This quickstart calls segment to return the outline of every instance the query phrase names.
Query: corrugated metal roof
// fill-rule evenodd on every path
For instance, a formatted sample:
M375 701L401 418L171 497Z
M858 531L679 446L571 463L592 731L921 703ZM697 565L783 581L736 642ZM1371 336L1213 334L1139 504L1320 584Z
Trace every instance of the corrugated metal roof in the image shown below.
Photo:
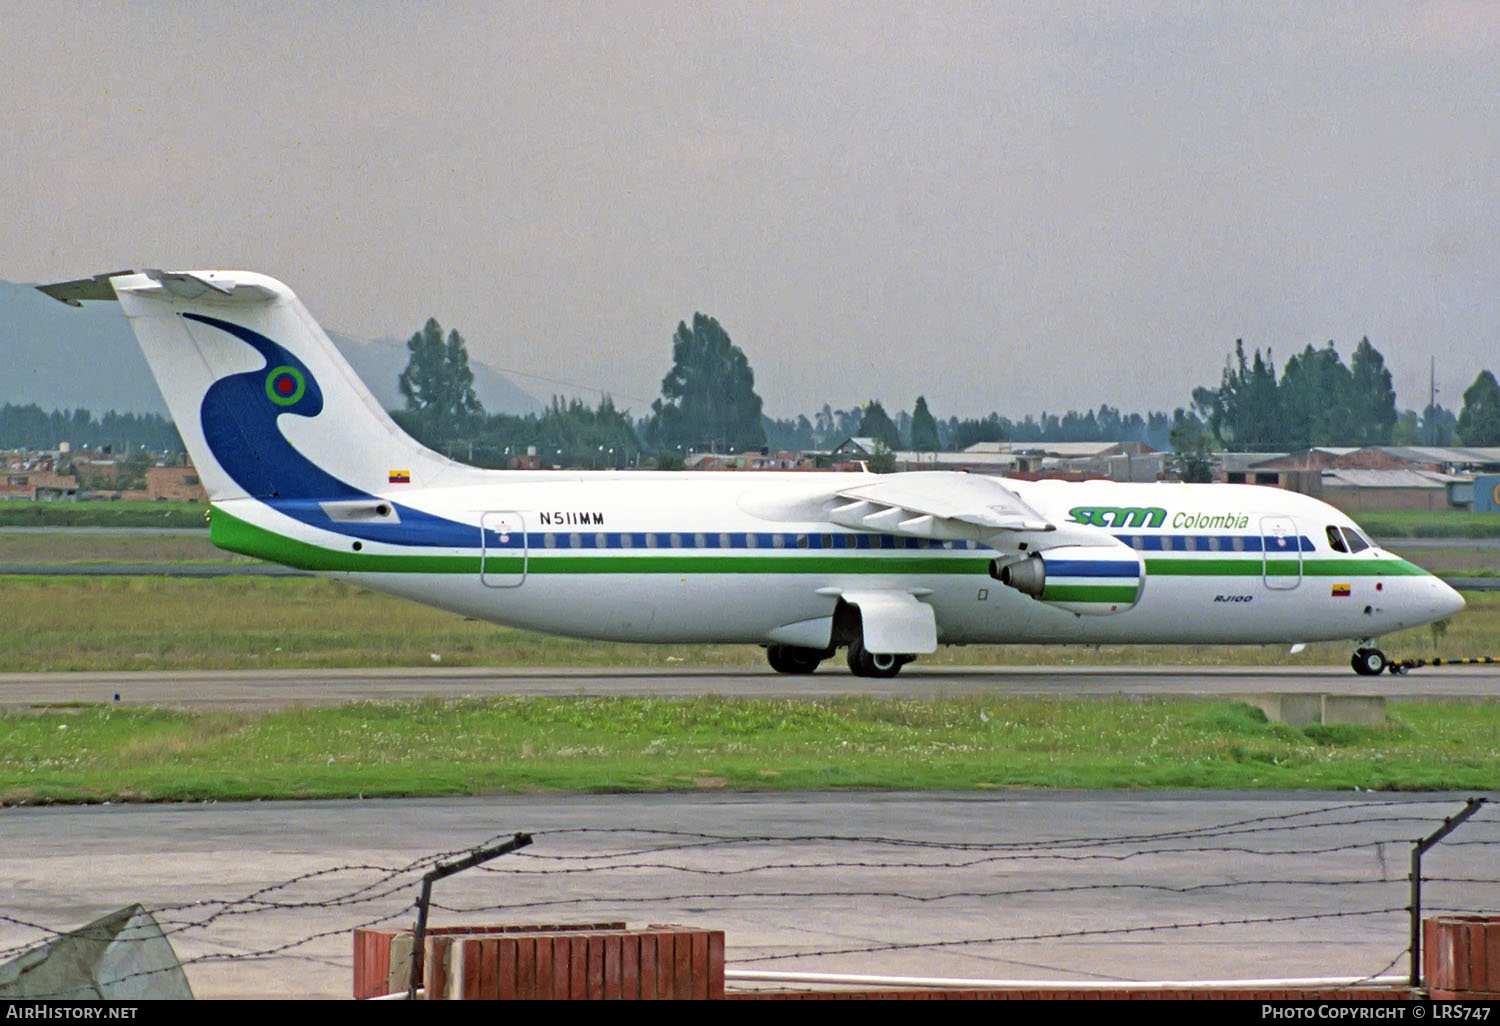
M1447 464L1475 464L1500 463L1500 447L1496 447L1384 446L1382 450L1399 458L1423 462Z
M1384 488L1408 488L1441 489L1451 482L1468 481L1472 478L1435 472L1403 469L1383 470L1329 469L1322 472L1323 487Z

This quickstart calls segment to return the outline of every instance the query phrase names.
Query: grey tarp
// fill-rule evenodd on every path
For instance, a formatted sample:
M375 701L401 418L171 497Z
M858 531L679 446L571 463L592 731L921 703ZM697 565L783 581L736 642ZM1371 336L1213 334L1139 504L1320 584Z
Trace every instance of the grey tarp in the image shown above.
M110 1000L192 999L192 992L173 948L150 913L138 904L128 906L26 952L0 967L0 999Z

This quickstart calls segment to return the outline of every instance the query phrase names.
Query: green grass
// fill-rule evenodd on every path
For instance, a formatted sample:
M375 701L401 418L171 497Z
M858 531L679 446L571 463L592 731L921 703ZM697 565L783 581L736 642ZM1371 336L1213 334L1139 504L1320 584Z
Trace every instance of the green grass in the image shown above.
M131 501L107 502L33 502L9 501L0 503L0 527L116 527L125 528L158 527L206 529L205 505L192 503Z
M1012 788L1500 789L1500 705L1392 707L1387 726L1296 729L1270 722L1248 705L1170 701L1070 701L993 697L929 701L856 698L827 701L580 699L495 699L293 710L256 716L95 706L0 716L0 802L232 799L474 794L535 791L636 792L720 789L769 790L877 789L960 790Z
M1500 538L1500 515L1457 511L1433 511L1429 512L1405 511L1372 511L1351 514L1366 532L1378 539L1393 539L1405 537L1428 538Z
M0 576L0 672L430 666L435 653L444 666L765 666L764 650L752 645L655 645L580 641L490 625L334 581L275 578L170 579L157 577L95 578ZM1016 645L944 647L918 665L1347 665L1350 645L1326 642L1289 657L1284 646L1151 645L1071 646ZM1382 647L1391 657L1500 655L1500 593L1469 593L1469 608L1450 621L1382 638Z
M137 564L252 564L260 561L219 549L210 542L206 531L195 531L176 534L103 534L58 531L49 533L0 533L0 564L42 565Z

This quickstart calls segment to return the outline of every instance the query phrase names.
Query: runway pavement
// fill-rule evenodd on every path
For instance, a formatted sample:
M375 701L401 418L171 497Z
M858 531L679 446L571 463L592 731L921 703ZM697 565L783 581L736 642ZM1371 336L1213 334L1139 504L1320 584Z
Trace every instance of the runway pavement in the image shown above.
M1393 701L1480 701L1500 698L1500 665L1423 668L1403 676L1360 677L1347 668L1319 667L924 667L918 662L891 680L855 677L833 662L811 676L784 676L765 668L421 668L0 674L0 708L13 709L82 703L112 703L251 710L354 702L497 696L629 695L674 698L708 694L752 698L830 697L849 694L924 697L994 693L1070 697L1150 696L1215 697L1276 692L1382 695Z
M1018 793L994 794L855 794L535 796L451 799L0 809L0 857L6 893L0 947L7 950L137 901L158 909L199 997L348 997L353 926L377 920L410 926L420 872L411 862L524 830L536 838L530 849L438 883L433 924L625 920L632 925L672 922L725 930L729 968L1011 979L1121 980L1303 977L1404 972L1409 841L1429 834L1463 805L1457 795ZM1490 804L1427 857L1425 908L1500 909L1495 852L1500 838L1500 809Z

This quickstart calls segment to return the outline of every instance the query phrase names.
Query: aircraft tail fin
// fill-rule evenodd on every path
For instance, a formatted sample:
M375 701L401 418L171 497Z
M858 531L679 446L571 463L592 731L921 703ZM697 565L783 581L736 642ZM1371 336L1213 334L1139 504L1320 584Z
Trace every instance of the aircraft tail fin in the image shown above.
M431 484L463 467L415 442L394 423L291 290L277 280L247 271L152 271L118 273L40 287L43 292L73 306L86 299L119 299L211 499L334 500L389 493L393 488Z

